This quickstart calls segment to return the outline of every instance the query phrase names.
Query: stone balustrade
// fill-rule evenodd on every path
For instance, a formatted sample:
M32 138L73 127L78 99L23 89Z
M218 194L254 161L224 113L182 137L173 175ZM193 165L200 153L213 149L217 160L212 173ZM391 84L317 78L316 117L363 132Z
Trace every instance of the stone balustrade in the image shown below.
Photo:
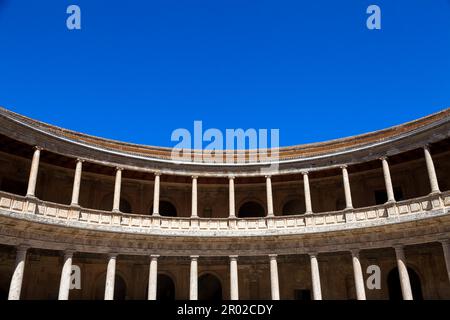
M229 218L169 217L123 213L115 211L104 211L54 203L20 196L0 191L0 215L9 214L18 218L35 217L46 223L55 224L64 223L68 226L128 233L141 233L146 234L210 236L213 232L215 236L254 235L267 236L289 234L298 234L314 232L323 232L344 229L361 228L365 227L426 218L430 216L437 216L449 213L450 203L450 190L408 200L369 207L352 209L340 211L287 216L275 216L256 218Z

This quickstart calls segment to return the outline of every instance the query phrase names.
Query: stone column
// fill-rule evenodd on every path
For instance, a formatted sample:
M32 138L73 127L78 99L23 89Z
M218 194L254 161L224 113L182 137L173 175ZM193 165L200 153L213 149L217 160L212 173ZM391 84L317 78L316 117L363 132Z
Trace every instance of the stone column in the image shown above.
M17 248L15 266L13 275L11 280L8 298L8 300L20 300L22 286L25 266L26 258L28 247L24 246L18 246Z
M310 253L309 256L310 256L311 270L312 283L313 295L313 299L316 300L322 300L321 286L320 279L319 267L316 253Z
M351 192L350 183L348 174L347 167L346 165L342 166L341 165L343 180L344 188L346 204L346 209L353 209L352 199Z
M313 213L312 208L312 203L310 189L309 178L307 170L302 172L303 178L304 187L305 205L306 210L305 214L311 214Z
M157 263L158 261L159 255L151 255L150 258L149 278L148 289L148 300L156 300L157 298L157 273L158 267Z
M353 266L356 294L358 300L366 300L366 296L365 289L363 274L361 265L359 257L359 250L351 250Z
M72 196L71 205L74 206L78 206L79 204L79 197L81 181L82 171L82 165L84 161L85 160L79 159L77 159L76 167L75 172L74 179Z
M229 256L230 260L230 300L234 301L239 300L238 278L238 269L237 262L238 256Z
M117 255L118 254L114 253L109 255L106 278L105 287L105 294L104 299L107 300L113 300L114 298L115 277L116 269L116 261Z
M236 218L235 209L235 194L234 181L235 177L234 176L230 176L229 179L229 218Z
M424 152L426 163L429 178L431 189L431 193L439 193L440 191L438 183L438 180L436 175L435 168L432 157L430 151L429 146L425 146L424 148Z
M401 286L403 298L405 300L413 300L412 292L410 282L409 276L406 264L406 260L403 246L396 246L395 249L396 256Z
M387 159L387 157L381 157L383 172L385 183L387 195L387 202L395 202L395 198L393 188L390 171L389 166Z
M122 173L123 169L118 167L116 170L115 184L114 193L113 208L113 212L120 212L120 205L121 191L121 187Z
M199 256L191 256L190 277L190 300L198 300L198 260Z
M159 216L159 212L160 196L160 178L161 174L158 172L156 173L155 174L154 189L153 208L153 216Z
M35 194L37 179L39 167L40 157L40 153L42 149L36 145L32 160L29 178L28 187L26 196L31 198L35 198Z
M449 280L450 282L450 240L443 240L441 242L443 249L445 262Z
M272 184L271 181L271 176L265 176L266 180L266 184L267 202L267 215L268 217L272 217L274 216L273 203Z
M73 251L66 251L64 254L64 261L61 275L58 300L68 300L69 298L70 287L70 283L72 268Z
M271 292L272 300L280 300L279 285L278 271L277 260L277 255L273 254L269 255L270 263L270 270L271 288Z
M197 185L198 177L196 176L192 176L192 202L191 200L192 205L191 214L191 218L198 218L198 214L197 197Z

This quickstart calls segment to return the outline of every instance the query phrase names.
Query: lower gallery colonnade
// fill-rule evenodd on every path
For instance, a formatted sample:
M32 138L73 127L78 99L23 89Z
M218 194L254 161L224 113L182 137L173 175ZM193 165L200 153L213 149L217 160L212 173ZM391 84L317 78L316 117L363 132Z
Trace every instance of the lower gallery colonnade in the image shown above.
M21 296L22 283L24 277L26 258L29 247L21 245L16 248L16 259L13 274L11 280L8 298L10 300L19 300ZM400 284L402 296L404 300L413 300L413 293L408 272L406 256L403 245L394 246L396 262L399 274ZM75 251L68 250L63 253L63 263L60 280L58 298L60 300L68 300L70 290L72 266L72 262ZM352 262L354 284L356 292L356 298L359 300L366 300L366 286L360 260L360 252L357 248L349 252ZM110 253L107 258L107 267L104 296L104 300L113 300L116 274L116 265L119 254L115 253ZM308 254L310 263L312 290L312 298L315 300L322 300L322 286L320 277L318 257L320 255L317 252ZM271 299L276 300L280 300L280 287L277 258L277 254L272 254L267 257L270 273L270 285ZM157 300L158 259L160 255L149 255L148 290L148 300ZM230 300L239 300L238 271L238 260L239 256L233 254L229 259ZM189 300L198 300L198 266L200 256L190 256L189 295ZM441 243L449 282L450 282L450 240L443 240Z

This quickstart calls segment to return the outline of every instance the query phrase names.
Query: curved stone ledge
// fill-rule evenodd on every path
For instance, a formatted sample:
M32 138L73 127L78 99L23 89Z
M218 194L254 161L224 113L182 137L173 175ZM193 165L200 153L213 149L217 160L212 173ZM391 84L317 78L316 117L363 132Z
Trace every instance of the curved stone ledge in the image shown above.
M264 218L238 219L222 219L182 218L157 217L102 211L75 207L37 200L0 192L0 215L36 223L106 232L123 233L170 237L267 237L318 233L366 228L419 220L436 217L449 214L450 202L450 192L440 193L385 205L341 211L295 216L279 216Z

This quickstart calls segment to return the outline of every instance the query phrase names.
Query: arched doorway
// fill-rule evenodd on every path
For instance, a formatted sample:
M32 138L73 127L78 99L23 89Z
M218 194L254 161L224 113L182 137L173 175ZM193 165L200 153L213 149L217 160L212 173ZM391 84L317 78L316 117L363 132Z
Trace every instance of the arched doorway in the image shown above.
M127 290L126 282L125 281L121 276L116 274L115 278L114 291L114 300L126 300ZM106 274L105 272L97 281L97 282L95 294L95 300L104 300L105 286L106 278Z
M297 199L293 199L285 203L282 209L282 214L283 216L304 214L306 209L305 208L304 202Z
M250 201L245 203L240 207L240 208L238 212L238 217L241 218L261 217L265 217L265 209L258 203L254 201Z
M175 285L171 277L167 275L163 274L158 274L157 283L157 300L160 301L171 301L175 300Z
M102 200L100 206L99 210L109 211L113 210L112 209L114 196L113 194L107 194ZM119 210L124 213L132 213L132 207L129 201L121 197L120 201Z
M212 274L208 273L199 277L198 284L198 300L215 301L222 301L222 286L220 280Z
M388 284L389 300L402 300L403 298L401 288L399 273L397 266L389 272L387 280ZM421 284L421 281L417 273L413 269L408 267L408 273L410 280L411 288L414 300L423 300L423 296Z
M160 201L159 208L159 213L161 216L168 217L177 217L177 210L176 208L171 202L167 201ZM153 214L153 205L150 210L150 214Z

